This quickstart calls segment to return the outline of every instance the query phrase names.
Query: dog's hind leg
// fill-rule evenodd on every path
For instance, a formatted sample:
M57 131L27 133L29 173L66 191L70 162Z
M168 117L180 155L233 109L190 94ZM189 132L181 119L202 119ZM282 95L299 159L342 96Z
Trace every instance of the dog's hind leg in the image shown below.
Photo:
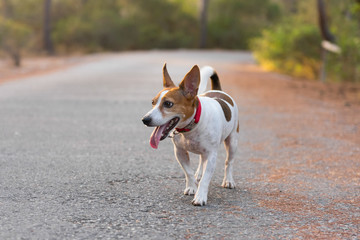
M236 152L238 143L238 136L239 134L237 132L233 131L225 140L224 142L225 148L227 152L227 157L225 161L225 169L224 178L222 183L222 187L227 188L231 188L229 189L235 188L235 183L233 179L232 173L233 169L233 164L234 156Z
M190 160L188 152L182 149L180 149L175 146L174 149L175 154L176 158L183 170L185 174L186 182L186 187L184 191L184 194L187 195L193 195L196 193L197 189L197 187L195 183L195 180L193 171L190 165Z

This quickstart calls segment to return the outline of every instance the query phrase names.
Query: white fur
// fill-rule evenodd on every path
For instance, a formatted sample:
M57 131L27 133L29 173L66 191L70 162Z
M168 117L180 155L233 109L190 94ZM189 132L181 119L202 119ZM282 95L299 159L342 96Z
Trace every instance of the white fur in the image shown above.
M155 126L159 126L164 124L171 119L171 116L168 116L165 120L159 108L160 106L161 101L163 97L168 91L169 90L164 90L160 95L158 100L156 104L145 116L145 117L150 116L152 117L152 125Z
M198 91L198 94L200 94L204 93L207 87L208 81L209 79L215 72L213 68L209 66L205 66L201 68L200 73L200 79L201 79Z
M174 134L172 140L174 144L174 150L177 160L183 169L186 177L186 186L184 192L187 195L195 195L192 204L201 206L207 204L207 198L210 181L215 170L216 161L219 145L224 142L227 153L227 157L225 163L225 172L222 186L226 188L235 188L235 183L232 176L232 162L237 148L238 140L238 134L237 130L238 122L238 109L234 100L234 107L226 102L231 111L231 117L230 121L226 121L222 108L218 102L212 98L200 95L197 95L201 104L201 113L200 120L197 124L191 131ZM153 122L152 126L162 125L174 117L174 113L162 115L159 109L159 105L163 96L167 91L163 91L156 106L144 116L151 116ZM206 88L208 80L215 70L210 67L201 68L201 80L199 88L199 93L203 93ZM199 165L195 175L190 166L190 161L188 152L192 152L200 155ZM179 122L178 128L185 127L194 118L195 112L193 116L184 122ZM219 92L228 95L221 91L212 91Z
M192 195L195 191L195 196L192 204L201 206L207 204L207 198L210 181L215 169L218 148L221 143L225 141L225 145L228 155L225 164L225 174L222 186L228 188L234 188L235 184L232 175L232 161L237 147L238 135L237 131L238 117L238 110L234 101L234 106L228 105L230 107L232 116L231 120L227 122L220 104L214 99L207 97L199 96L202 108L200 120L196 127L190 131L175 135L172 140L174 144L176 158L184 171L186 179L186 187L183 194ZM200 155L200 159L199 166L194 177L194 171L190 167L190 161L188 152L192 152Z

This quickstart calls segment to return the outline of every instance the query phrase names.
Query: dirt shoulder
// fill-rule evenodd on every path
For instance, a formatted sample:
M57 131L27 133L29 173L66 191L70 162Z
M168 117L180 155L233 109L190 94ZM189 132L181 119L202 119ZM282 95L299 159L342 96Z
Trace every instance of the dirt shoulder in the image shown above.
M64 56L48 56L30 57L26 57L22 59L21 67L15 67L12 62L10 58L0 58L0 83L13 80L20 78L24 78L39 75L46 74L55 71L61 70L79 64L87 62L94 61L105 56L110 54L93 54L91 55L86 55Z
M325 84L317 82L301 81L279 74L266 72L254 65L241 65L232 70L231 74L222 77L224 85L233 86L228 92L234 94L240 109L241 128L243 132L242 141L240 145L241 152L251 151L252 156L249 160L254 165L252 169L257 169L257 174L248 178L256 187L250 186L250 191L253 191L259 200L258 205L277 213L281 212L286 214L286 219L281 220L278 227L286 227L298 231L298 236L307 239L349 239L359 236L360 221L356 216L360 209L360 161L360 87L355 85Z
M360 145L360 136L358 127L360 127L360 85L352 84L323 83L294 78L285 75L264 71L258 66L251 64L247 65L241 65L234 69L235 73L230 76L225 76L224 80L235 86L247 96L247 99L254 99L263 106L267 106L278 112L286 113L292 115L301 115L310 113L313 118L311 124L315 124L319 121L320 127L327 128L321 123L328 121L335 124L349 124L354 126L357 130L340 133L338 138L349 140ZM294 119L295 123L301 119Z

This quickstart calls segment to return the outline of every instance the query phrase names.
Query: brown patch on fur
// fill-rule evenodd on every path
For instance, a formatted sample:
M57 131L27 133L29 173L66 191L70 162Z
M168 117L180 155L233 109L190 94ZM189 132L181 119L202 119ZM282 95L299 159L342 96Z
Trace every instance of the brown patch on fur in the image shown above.
M220 105L221 106L225 116L226 121L228 121L228 123L231 119L231 111L229 107L224 100L218 98L214 98L214 100L216 100Z
M183 115L182 117L182 121L186 120L191 117L194 114L195 108L197 105L197 98L190 98L190 99L184 96L184 94L181 89L176 87L169 90L163 97L160 104L159 108L162 114L165 115L170 112L178 114L179 113ZM163 102L166 102L164 101L169 101L173 103L173 107L169 108L167 108L163 107Z
M159 92L152 100L152 101L153 106L155 106L157 103L159 99L162 92L167 90L171 90L169 88L165 88Z
M175 85L171 79L171 78L167 70L166 63L165 63L163 67L163 84L164 88L171 88L175 87Z
M239 133L239 120L238 122L236 131Z
M185 97L191 99L196 97L198 89L200 82L200 71L198 66L196 64L185 76L184 78L179 85L180 90L184 93Z
M223 93L219 92L206 92L206 93L202 95L208 97L212 98L216 98L221 99L227 102L232 106L234 106L234 104L231 98L227 95Z

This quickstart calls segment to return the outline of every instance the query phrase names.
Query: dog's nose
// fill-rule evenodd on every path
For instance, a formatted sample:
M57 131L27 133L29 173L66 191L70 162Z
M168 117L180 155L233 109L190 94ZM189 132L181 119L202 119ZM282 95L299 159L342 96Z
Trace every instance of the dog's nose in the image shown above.
M147 116L148 117L144 117L142 120L143 123L148 126L151 122L152 121L151 117Z

